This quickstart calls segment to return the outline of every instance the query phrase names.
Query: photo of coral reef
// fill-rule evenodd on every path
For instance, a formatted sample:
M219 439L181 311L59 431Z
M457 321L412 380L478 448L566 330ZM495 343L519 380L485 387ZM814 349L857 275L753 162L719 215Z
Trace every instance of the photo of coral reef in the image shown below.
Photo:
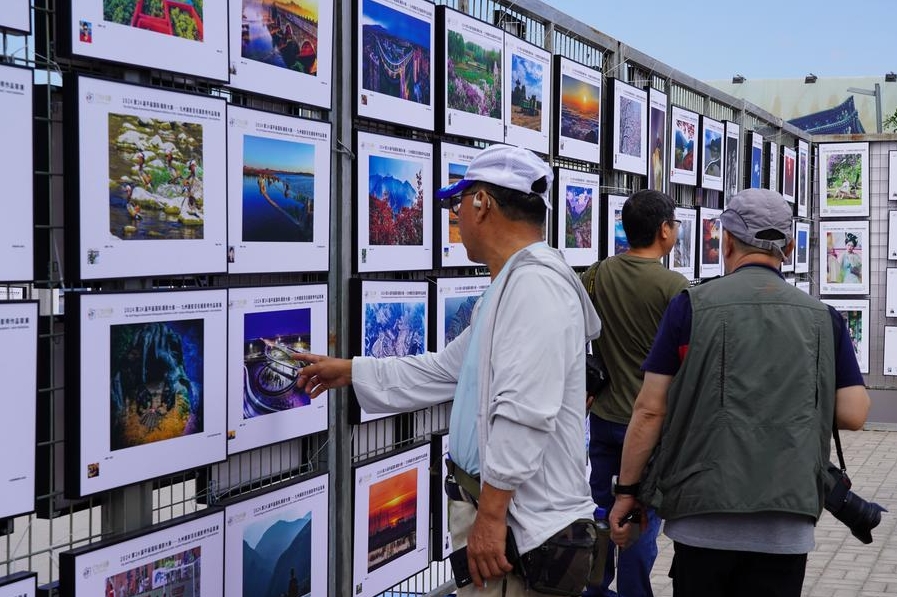
M241 19L241 54L244 58L311 75L317 76L318 40L319 15L318 0L243 0Z
M164 596L197 597L201 596L201 547L197 547L136 567L107 578L104 595L113 595L117 597L147 597Z
M111 234L122 240L157 240L202 239L204 234L205 202L203 187L203 128L201 124L154 119L131 115L110 113L108 117L109 131L109 229Z
M431 24L373 0L360 0L362 4L362 65L362 87L366 90L383 94L421 104L430 105L430 56L431 52L430 43Z
M600 87L564 74L561 81L561 135L565 137L595 144L599 142L599 128Z
M314 144L247 135L243 139L242 218L242 241L247 242L312 242L314 230L314 195L315 179L314 170L315 148Z
M103 0L103 17L105 21L190 40L203 41L203 0Z
M368 540L368 572L375 570L407 553L414 551L417 545L417 483L418 469L414 468L400 473L371 485L369 489Z
M312 513L304 508L295 505L277 510L277 514L263 518L246 526L243 531L242 597L286 597L310 595L312 579Z
M511 124L536 131L542 131L542 92L544 69L542 65L534 61L512 53L511 60L512 65L511 80L513 84L511 96Z
M416 161L370 155L369 160L368 193L369 209L368 227L369 231L369 244L374 245L405 246L423 244L423 165Z
M110 446L113 451L203 432L203 409L204 319L187 320L111 325L110 330Z
M565 212L565 235L564 248L592 248L592 227L593 189L589 187L566 185Z
M388 303L369 303L364 306L364 320L365 324L362 356L384 357L391 356L403 356L421 354L426 350L426 325L425 312L426 306L424 302L390 302Z
M296 386L299 368L306 364L301 359L302 353L309 351L311 339L311 308L302 308L279 311L265 311L244 314L243 400L243 418L247 419L263 415L292 409L310 404L310 399L302 387Z
M447 108L498 119L502 119L501 87L502 49L500 45L485 47L476 42L465 39L462 33L448 29L447 44Z

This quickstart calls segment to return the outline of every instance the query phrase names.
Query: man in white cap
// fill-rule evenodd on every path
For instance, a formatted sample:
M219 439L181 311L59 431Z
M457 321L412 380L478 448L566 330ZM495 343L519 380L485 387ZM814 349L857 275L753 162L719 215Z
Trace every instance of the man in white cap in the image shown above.
M558 533L570 529L576 519L592 519L594 506L584 471L585 347L600 332L600 322L580 281L558 252L543 241L546 210L551 207L547 194L552 180L552 170L530 150L495 144L477 154L462 180L435 193L442 207L457 213L462 240L471 260L487 264L493 281L476 305L469 327L440 352L408 357L380 359L359 357L349 360L302 354L306 362L300 381L313 398L326 389L352 384L362 407L369 412L394 412L412 410L454 399L449 428L451 464L446 486L450 499L450 525L455 551L467 545L467 560L473 585L459 589L458 595L538 595L513 570L506 553L511 532L520 553L531 552ZM585 561L585 573L569 567L578 591L584 587L591 562ZM567 571L551 561L545 571Z
M766 595L800 597L808 553L814 546L813 529L825 503L825 481L833 424L845 429L860 429L870 406L844 320L836 311L785 282L779 271L782 261L793 249L791 208L777 192L764 189L747 189L731 197L721 217L723 258L727 274L707 284L688 289L670 302L643 368L645 375L624 443L619 483L627 491L618 491L610 517L612 538L621 546L629 543L631 526L626 516L650 503L665 520L664 532L674 541L674 558L670 573L675 597ZM643 480L648 459L659 442L659 446Z

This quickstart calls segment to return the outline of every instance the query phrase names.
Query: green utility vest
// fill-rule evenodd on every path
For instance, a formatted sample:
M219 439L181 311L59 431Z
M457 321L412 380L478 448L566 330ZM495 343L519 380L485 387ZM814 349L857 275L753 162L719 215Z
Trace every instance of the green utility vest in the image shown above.
M667 411L660 444L643 485L642 500L653 505L664 520L707 513L746 513L773 511L819 516L824 504L823 476L829 458L835 395L835 363L832 319L826 306L790 285L768 268L747 266L708 284L688 289L693 313L690 346L668 392Z

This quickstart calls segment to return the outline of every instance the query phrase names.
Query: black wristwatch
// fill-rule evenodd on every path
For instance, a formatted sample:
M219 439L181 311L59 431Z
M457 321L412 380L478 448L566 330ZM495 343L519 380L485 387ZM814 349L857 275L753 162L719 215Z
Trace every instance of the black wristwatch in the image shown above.
M618 476L614 475L612 478L612 495L620 495L637 496L640 489L640 483L636 483L628 485L623 485L618 483Z

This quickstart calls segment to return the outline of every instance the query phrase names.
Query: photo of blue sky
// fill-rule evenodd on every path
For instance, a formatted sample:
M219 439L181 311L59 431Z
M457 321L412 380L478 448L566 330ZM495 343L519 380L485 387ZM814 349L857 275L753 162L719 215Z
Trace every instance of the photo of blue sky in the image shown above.
M380 27L393 36L409 41L426 49L430 50L430 24L423 20L416 18L372 0L364 0L363 5L362 26L371 26Z
M511 83L512 89L518 83L526 88L526 97L528 98L534 95L538 101L542 101L543 66L534 61L525 58L512 53L512 62Z
M313 173L314 165L314 145L311 144L247 135L244 138L244 167L270 170L276 172L296 172Z

